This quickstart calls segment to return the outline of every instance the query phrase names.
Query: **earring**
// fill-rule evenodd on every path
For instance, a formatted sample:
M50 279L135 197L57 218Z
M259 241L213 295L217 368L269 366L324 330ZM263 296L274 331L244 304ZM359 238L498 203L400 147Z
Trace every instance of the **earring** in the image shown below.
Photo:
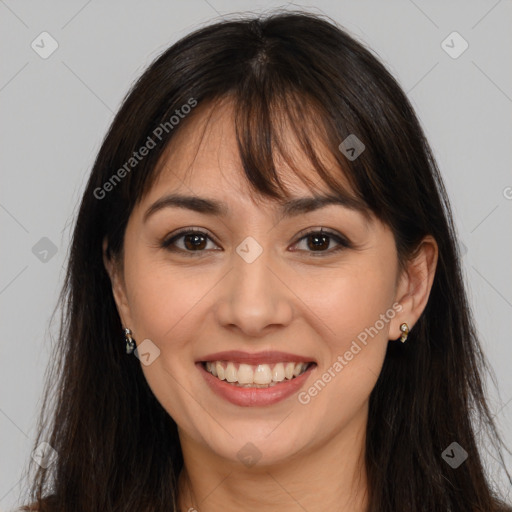
M131 354L135 348L135 344L131 336L132 332L130 329L126 328L124 330L125 335L126 347L126 352L127 354Z
M407 324L408 323L402 323L400 326L400 330L402 333L400 339L401 342L403 343L407 340L409 332L409 328Z

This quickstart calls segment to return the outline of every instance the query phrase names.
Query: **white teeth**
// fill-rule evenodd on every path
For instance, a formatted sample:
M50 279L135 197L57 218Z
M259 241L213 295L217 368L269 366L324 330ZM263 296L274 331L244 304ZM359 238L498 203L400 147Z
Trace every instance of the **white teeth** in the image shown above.
M274 367L272 373L272 380L275 382L280 382L284 380L285 379L285 375L284 364L282 363L277 363Z
M299 364L295 366L295 368L293 372L293 375L296 377L301 374L306 365L302 363L299 363Z
M221 362L216 362L216 366L217 376L220 380L224 380L225 378L225 372Z
M226 380L231 383L236 382L238 377L236 368L234 364L235 363L229 362L227 365L225 373Z
M293 376L295 365L293 362L290 362L286 364L285 369L285 375L286 379L291 379Z
M230 383L245 387L269 387L285 380L290 380L301 375L308 368L308 364L304 362L299 363L289 362L280 362L273 365L266 364L252 365L240 363L237 370L237 364L231 361L209 361L204 365L207 371L221 380L225 380Z
M254 382L253 377L254 379L254 374L253 370L251 366L246 364L240 364L239 366L237 379L239 384L249 384Z
M254 374L253 382L257 384L269 384L272 380L272 373L268 364L262 364L258 365Z
M213 362L210 361L206 362L206 370L211 373L215 376L217 376L216 363L214 362Z

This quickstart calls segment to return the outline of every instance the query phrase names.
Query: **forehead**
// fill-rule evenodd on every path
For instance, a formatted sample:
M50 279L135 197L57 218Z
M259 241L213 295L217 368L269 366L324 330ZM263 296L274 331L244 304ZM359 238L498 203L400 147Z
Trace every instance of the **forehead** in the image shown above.
M235 128L233 103L225 98L217 101L199 105L192 116L186 120L171 140L159 161L156 168L156 178L148 194L148 199L153 199L165 192L178 192L190 195L224 197L226 202L235 201L250 201L261 206L267 206L280 201L273 198L260 196L252 190L243 169ZM286 116L280 116L276 123L279 127L279 150L275 150L275 141L268 141L273 145L272 158L280 183L282 183L288 197L302 197L313 194L334 194L318 174L309 158L305 155ZM354 195L347 179L336 160L312 127L312 136L309 140L322 164L349 195ZM287 156L282 154L283 149Z

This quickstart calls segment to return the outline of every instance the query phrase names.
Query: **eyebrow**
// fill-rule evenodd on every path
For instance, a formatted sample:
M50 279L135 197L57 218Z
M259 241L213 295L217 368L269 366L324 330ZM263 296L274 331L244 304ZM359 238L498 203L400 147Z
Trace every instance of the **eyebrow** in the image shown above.
M369 220L370 209L364 202L354 197L343 195L326 195L322 196L318 196L294 198L280 203L283 217L292 217L318 210L331 205L338 205L358 212L364 215L365 219ZM229 209L225 203L213 199L177 194L169 194L159 199L148 208L143 217L143 222L146 222L149 217L158 211L168 207L187 209L206 215L226 217L229 213Z

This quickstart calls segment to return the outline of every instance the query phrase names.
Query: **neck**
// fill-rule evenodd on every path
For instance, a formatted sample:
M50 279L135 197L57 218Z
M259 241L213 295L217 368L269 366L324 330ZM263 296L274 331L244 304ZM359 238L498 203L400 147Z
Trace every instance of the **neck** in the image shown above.
M310 512L333 510L344 512L365 512L367 503L367 483L364 463L366 424L366 417L364 421L355 421L331 437L326 443L298 452L288 459L271 465L246 467L239 463L227 461L196 443L180 431L184 460L184 466L179 478L178 499L181 512L212 512L220 510L231 512L243 510L247 512L258 512L278 509L282 512L295 512L301 508Z

